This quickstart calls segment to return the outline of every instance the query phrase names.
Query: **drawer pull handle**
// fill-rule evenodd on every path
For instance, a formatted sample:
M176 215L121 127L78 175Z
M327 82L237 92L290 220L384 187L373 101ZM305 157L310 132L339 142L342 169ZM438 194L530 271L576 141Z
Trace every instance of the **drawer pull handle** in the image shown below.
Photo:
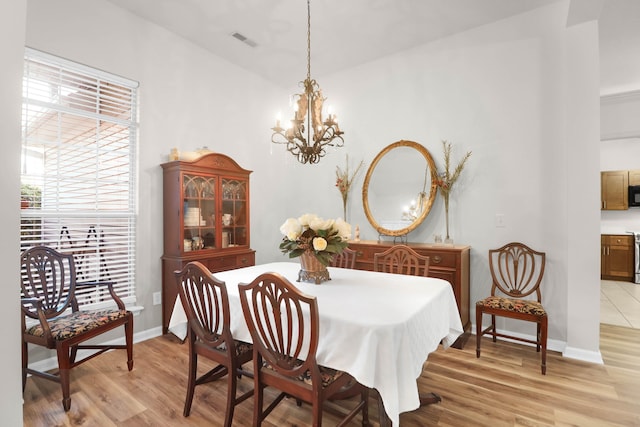
M438 264L442 262L442 257L437 255L432 257L431 258L434 264Z
M363 252L361 251L356 251L356 255L357 257L361 257L363 256Z
M247 258L245 257L246 258L242 258L241 261L242 264L246 264L247 262Z

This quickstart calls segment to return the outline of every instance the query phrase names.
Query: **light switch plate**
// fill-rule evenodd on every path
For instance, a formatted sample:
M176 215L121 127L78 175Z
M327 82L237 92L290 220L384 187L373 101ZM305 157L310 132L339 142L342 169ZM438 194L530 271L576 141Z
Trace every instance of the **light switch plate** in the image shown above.
M162 301L161 298L161 292L156 292L154 293L153 294L153 305L160 305Z

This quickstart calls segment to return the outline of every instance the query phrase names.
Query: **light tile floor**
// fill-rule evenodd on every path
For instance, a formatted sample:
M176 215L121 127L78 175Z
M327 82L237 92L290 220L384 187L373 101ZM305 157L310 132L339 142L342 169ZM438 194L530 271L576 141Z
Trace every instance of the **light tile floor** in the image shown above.
M628 327L640 329L640 284L616 281L601 280L601 298L600 319L601 323Z

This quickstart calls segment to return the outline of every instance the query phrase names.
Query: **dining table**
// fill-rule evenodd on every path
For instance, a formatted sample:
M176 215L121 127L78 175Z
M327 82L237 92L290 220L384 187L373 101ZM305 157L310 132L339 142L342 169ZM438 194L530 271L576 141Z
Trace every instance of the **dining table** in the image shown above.
M225 282L229 298L231 331L235 339L251 343L251 337L241 307L238 284L249 283L262 273L275 272L282 275L304 293L317 299L320 325L317 362L322 365L349 373L363 386L377 390L387 416L393 425L399 425L399 414L420 408L422 403L417 382L428 356L440 346L447 348L464 332L452 288L448 282L437 278L329 267L330 280L321 283L297 282L301 264L293 262L274 262L215 273L217 279ZM178 297L167 329L183 341L187 333L187 318Z

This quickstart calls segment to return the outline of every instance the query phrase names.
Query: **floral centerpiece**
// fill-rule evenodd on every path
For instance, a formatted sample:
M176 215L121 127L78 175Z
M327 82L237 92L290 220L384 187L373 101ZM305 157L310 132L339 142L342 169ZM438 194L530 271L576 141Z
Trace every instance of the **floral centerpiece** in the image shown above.
M289 258L301 257L302 268L297 281L313 279L317 284L325 280L330 280L326 267L335 255L340 253L348 246L348 242L351 232L351 226L341 218L335 219L323 219L314 214L305 214L298 218L289 218L281 225L280 230L284 236L279 246L281 252L289 254Z
M449 196L453 186L462 172L464 167L472 152L470 151L465 154L453 171L450 171L452 143L442 140L443 145L445 169L443 172L439 172L436 183L439 188L444 201L445 209L446 231L446 235L445 242L452 243L449 233Z

